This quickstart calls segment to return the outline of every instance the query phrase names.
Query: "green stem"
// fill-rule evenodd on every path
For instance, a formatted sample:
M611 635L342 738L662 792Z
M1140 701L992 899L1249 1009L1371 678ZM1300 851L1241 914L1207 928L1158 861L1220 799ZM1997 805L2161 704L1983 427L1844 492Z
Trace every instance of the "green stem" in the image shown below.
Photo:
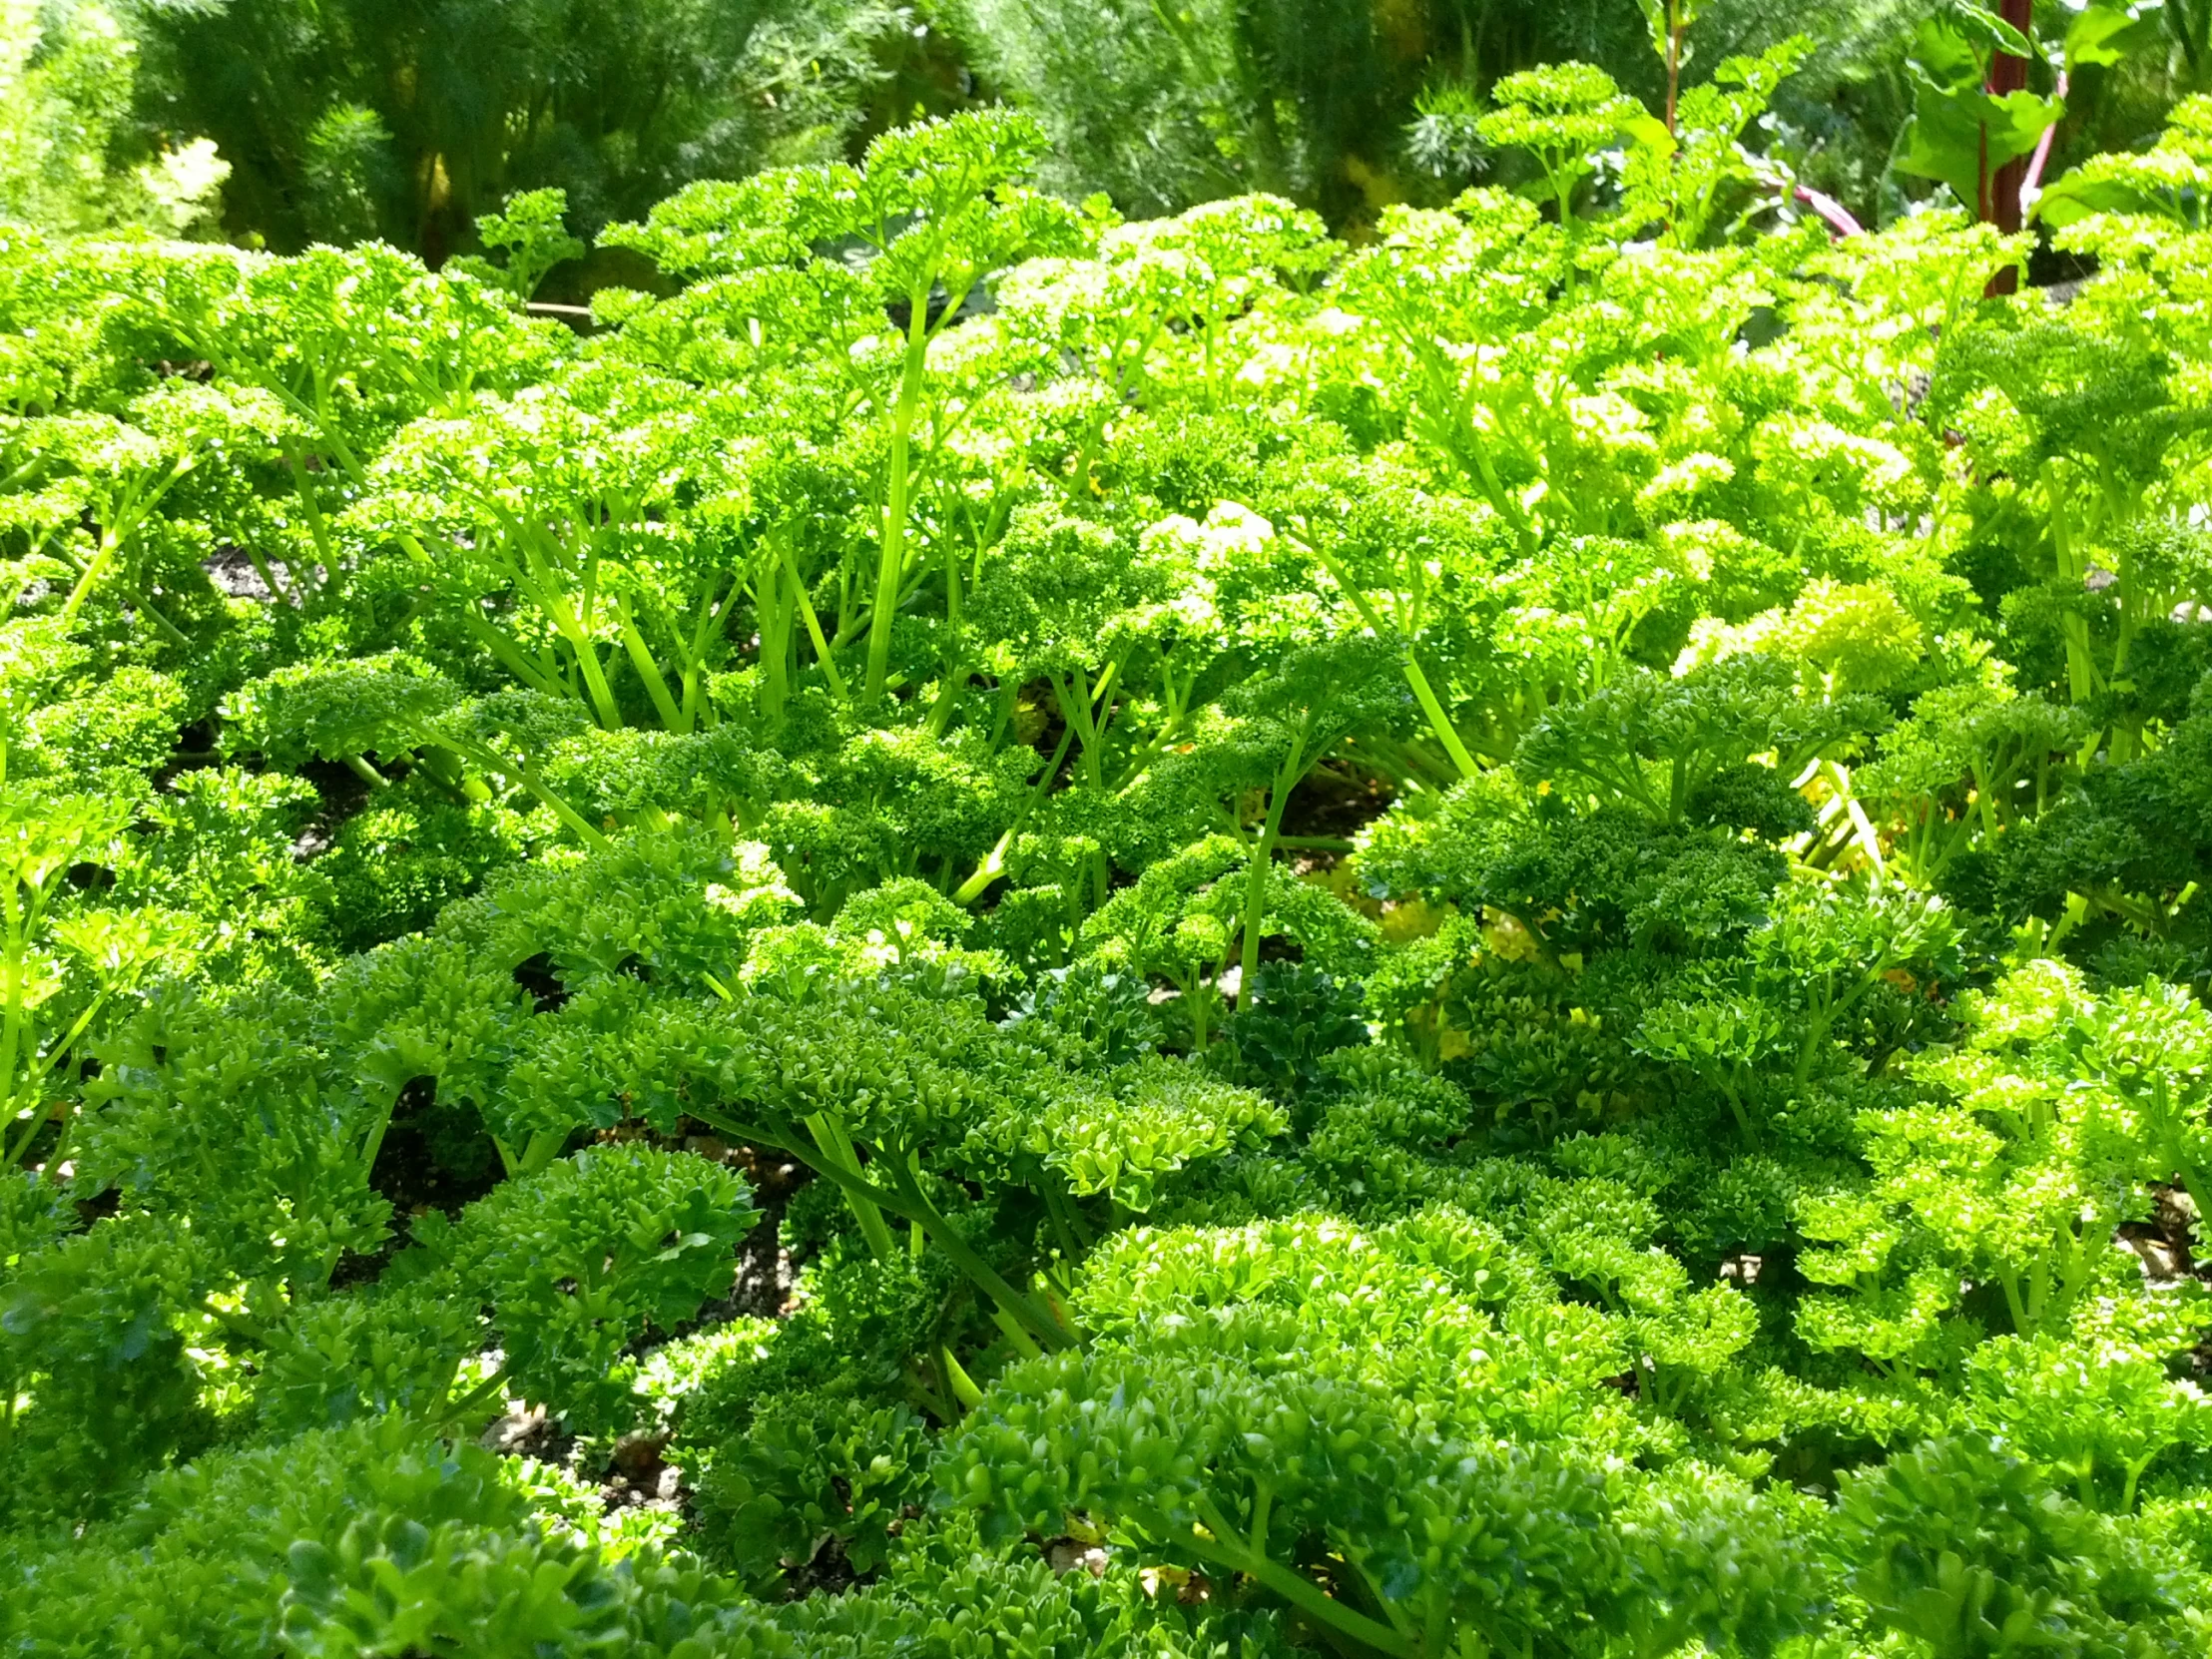
M954 902L964 906L971 904L982 895L1003 871L1005 857L1016 835L1016 830L1011 826L952 895Z
M699 613L696 619L689 652L683 664L681 717L683 722L682 730L689 732L694 729L700 717L700 696L702 689L702 671L705 666L710 642L721 617L718 607L721 583L711 577L702 590ZM708 713L710 727L714 724L712 709Z
M1073 724L1064 724L1062 735L1052 757L1041 775L1032 785L1015 818L992 850L952 895L956 903L966 906L979 899L1004 869L1004 859L1022 824L1056 779L1074 735Z
M1026 1330L1001 1308L993 1307L992 1312L993 1320L1013 1348L1025 1359L1039 1359L1044 1352Z
M794 609L783 602L784 577L781 563L771 560L766 569L756 575L753 596L759 643L758 663L763 680L762 707L773 727L781 727L788 701L791 666L791 630Z
M128 533L112 529L103 534L99 548L83 570L60 614L59 621L65 629L72 623L93 585L115 559ZM131 601L173 643L190 649L193 642L148 597L126 582L126 590Z
M164 614L148 597L134 588L129 592L132 603L154 624L156 628L174 644L187 649L191 649L194 643L190 637Z
M334 586L339 580L339 562L319 503L315 498L304 462L295 442L285 441L283 449L317 554L317 558L323 570L322 586Z
M2119 1510L2122 1514L2132 1513L2135 1507L2137 1489L2141 1476L2158 1454L2154 1452L2142 1458L2127 1460L2123 1465L2125 1472Z
M296 603L293 597L277 579L272 566L257 549L249 546L246 550L252 565L270 591L274 599L280 603Z
M908 295L910 308L906 354L892 416L885 503L879 542L879 562L869 632L865 701L872 704L883 695L887 678L892 625L904 576L905 541L909 508L912 422L920 399L927 354L927 304L931 283Z
M835 664L830 643L826 636L805 584L801 579L787 541L780 548L784 568L790 579L805 624L821 665L834 695L841 701L849 701L846 685Z
M624 724L598 656L596 646L579 626L568 630L569 642L578 662L595 714L602 728L609 731L620 730Z
M374 790L383 790L390 787L390 782L370 763L362 755L349 753L339 758L349 771L366 783Z
M1050 1351L1075 1347L1079 1339L1043 1312L982 1260L945 1218L922 1196L914 1178L895 1155L885 1154L873 1167L888 1171L894 1185L889 1191L828 1159L806 1134L776 1132L738 1120L698 1103L691 1108L693 1116L738 1140L787 1152L838 1186L849 1198L855 1196L922 1229L956 1267Z
M458 613L465 627L505 667L531 689L556 698L567 698L568 692L559 680L531 662L515 642L485 619L473 601L461 605Z
M1378 638L1398 634L1403 646L1402 670L1435 736L1463 778L1473 776L1480 770L1445 713L1441 703L1416 659L1411 636L1386 625L1367 595L1351 580L1345 569L1310 536L1300 536L1298 541L1317 557Z
M532 1132L526 1143L519 1162L519 1173L526 1176L542 1172L555 1159L566 1142L568 1131L559 1129L540 1129Z
M964 670L953 668L947 670L926 723L926 729L932 739L941 741L949 727L967 678Z
M2061 482L2055 461L2046 460L2040 469L2060 578L2076 584L2087 574L2074 545ZM2060 618L2068 671L2069 697L2076 704L2088 701L2095 694L2097 677L2090 648L2087 619L2069 608Z
M1254 851L1247 884L1239 992L1239 1008L1250 1008L1254 1004L1259 961L1260 931L1275 842L1289 797L1303 773L1303 760L1316 718L1310 710L1293 739L1291 749L1276 780L1262 835Z
M1078 1346L1079 1339L1048 1314L1038 1310L1030 1298L1017 1291L976 1254L959 1233L922 1195L912 1172L894 1157L885 1160L899 1197L907 1204L907 1219L926 1230L931 1243L937 1245L955 1265L1033 1335L1048 1350L1062 1350Z
M610 839L539 779L534 768L524 764L515 774L526 789L550 810L589 846L596 850L605 851L613 847Z
M504 1389L507 1380L506 1369L500 1367L459 1399L451 1401L442 1407L437 1419L442 1422L454 1422L465 1421L469 1414L500 1394Z
M1081 755L1084 773L1095 787L1104 788L1097 731L1091 715L1091 695L1081 670L1077 667L1067 679L1055 672L1047 676L1062 714L1064 727L1078 735L1082 743Z
M1277 1594L1337 1634L1393 1659L1419 1659L1417 1644L1390 1626L1369 1618L1328 1595L1319 1585L1244 1545L1238 1533L1206 1492L1194 1494L1193 1510L1215 1539L1211 1546L1200 1543L1198 1547Z
M362 1172L372 1172L396 1108L400 1090L395 1088L364 1139L358 1162Z
M1057 1229L1064 1234L1063 1242L1071 1262L1080 1256L1085 1248L1095 1242L1095 1236L1072 1201L1070 1195L1047 1182L1040 1190L1047 1209Z
M136 491L126 490L123 502L116 508L103 528L97 548L74 587L60 614L59 621L65 629L71 625L93 585L115 559L129 535L145 514L138 507Z
M61 1179L61 1167L66 1162L72 1132L78 1123L80 1112L75 1105L66 1101L58 1103L59 1126L55 1143L43 1164L40 1177L41 1185L57 1185Z
M823 1156L835 1161L853 1177L864 1178L853 1142L837 1114L827 1111L810 1116L805 1122ZM897 1247L878 1206L847 1191L845 1197L873 1257L880 1262L896 1259Z
M36 1100L48 1075L64 1054L69 1053L114 995L112 987L99 990L63 1036L40 1055L35 1040L26 1056L27 1068L21 1083L10 1087L9 1102L26 1090ZM11 1153L0 1159L0 1167L12 1168L25 1156L38 1128L50 1118L58 1118L61 1128L56 1148L47 1161L50 1169L60 1164L76 1114L75 1107L67 1100L50 1103L44 1114L34 1112L33 1120ZM11 1007L5 1069L0 1069L0 1080L11 1077L21 1028Z
M5 982L9 995L4 1017L0 1017L0 1088L5 1090L5 1105L11 1109L22 1089L15 1074L30 1009L26 1000L25 960L30 936L37 923L37 914L24 915L18 887L12 882L0 888L0 899L5 901L8 926Z
M54 1116L53 1108L50 1104L44 1111L34 1110L22 1134L0 1160L0 1168L13 1168L21 1161L38 1132Z
M635 624L631 601L625 596L618 601L619 630L625 650L666 730L675 733L688 732L689 725L669 688L646 642Z
M1416 659L1408 642L1403 660L1403 672L1434 734L1463 778L1472 778L1480 769L1452 724Z
M1744 1101L1741 1088L1735 1083L1724 1080L1721 1084L1723 1094L1747 1144L1757 1148L1759 1138L1755 1124Z

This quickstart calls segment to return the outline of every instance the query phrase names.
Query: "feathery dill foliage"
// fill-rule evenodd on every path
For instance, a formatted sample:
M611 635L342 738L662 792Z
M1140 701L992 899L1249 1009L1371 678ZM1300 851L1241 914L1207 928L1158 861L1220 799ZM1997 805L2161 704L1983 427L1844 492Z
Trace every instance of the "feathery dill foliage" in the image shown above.
M1296 198L1337 224L1370 224L1387 203L1410 199L1438 203L1512 160L1473 139L1468 126L1492 84L1507 75L1563 60L1599 64L1658 105L1666 87L1635 6L1619 0L1413 0L1391 4L1303 0L1265 6L1215 0L1169 7L1144 0L951 0L949 14L986 84L1033 107L1052 138L1046 183L1072 197L1103 189L1129 214L1169 214L1213 198L1257 190ZM1854 201L1868 197L1911 102L1882 97L1880 82L1903 78L1902 17L1912 9L1893 0L1820 0L1810 7L1763 0L1716 0L1700 9L1694 59L1702 67L1803 33L1823 44L1782 110L1812 170Z
M912 27L903 7L794 0L439 0L435 3L142 0L129 13L144 45L139 113L159 127L209 137L232 167L224 203L233 229L255 231L276 248L377 239L422 252L434 264L473 241L470 226L514 191L559 186L587 231L641 211L685 182L840 150L886 76L885 47Z
M1986 295L2028 244L1936 209L1843 241L1801 214L1757 121L1806 48L1727 56L1679 87L1675 123L1588 63L1521 70L1469 117L1528 185L1382 209L1357 249L1276 193L1132 220L1043 191L1047 129L1000 108L889 131L862 155L690 185L601 236L659 279L597 292L589 331L534 319L523 301L576 248L558 192L514 195L443 274L380 244L294 255L7 230L0 251L0 1651L21 1655L1356 1656L1396 1659L2199 1654L2212 1616L2212 1453L2200 1213L2212 1200L2212 108L2186 102L2160 143L2055 181L2051 234L2099 272L2069 302ZM657 12L621 36L649 76Z
M173 237L204 233L220 211L219 192L231 169L204 136L171 143L133 119L135 98L144 88L142 62L125 13L94 0L55 4L38 0L9 0L0 7L0 213L9 221L80 232L138 228Z

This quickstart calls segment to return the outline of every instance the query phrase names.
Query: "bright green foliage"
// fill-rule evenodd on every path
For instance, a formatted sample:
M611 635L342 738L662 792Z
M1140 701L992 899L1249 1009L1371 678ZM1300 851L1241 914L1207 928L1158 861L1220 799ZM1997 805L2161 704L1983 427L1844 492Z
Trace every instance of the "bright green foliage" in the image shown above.
M1749 1494L1682 1487L1664 1496L1611 1485L1588 1454L1490 1452L1476 1436L1504 1421L1549 1417L1568 1438L1602 1441L1625 1426L1605 1410L1577 1428L1571 1398L1529 1394L1527 1373L1547 1347L1572 1341L1584 1356L1583 1412L1610 1343L1569 1307L1512 1299L1497 1324L1478 1309L1503 1241L1466 1217L1426 1212L1371 1243L1326 1223L1183 1237L1134 1237L1099 1264L1083 1295L1101 1335L1094 1355L1040 1361L1008 1377L954 1440L940 1479L953 1499L979 1509L986 1531L1049 1524L1062 1513L1110 1517L1117 1532L1200 1568L1246 1574L1362 1650L1395 1654L1448 1653L1467 1639L1525 1643L1566 1620L1592 1620L1658 1652L1693 1632L1761 1652L1807 1617L1816 1587L1801 1560L1753 1538L1768 1523ZM1363 1590L1330 1602L1290 1568L1300 1538L1318 1532L1336 1547ZM1719 1593L1690 1588L1708 1571Z
M728 1288L734 1269L730 1251L755 1218L740 1180L695 1158L615 1147L587 1150L524 1182L504 1186L469 1211L455 1230L416 1228L438 1271L487 1295L494 1325L504 1333L510 1385L523 1399L561 1401L580 1424L596 1425L623 1408L610 1364L642 1321L670 1331Z
M1527 781L1600 804L1638 808L1662 825L1677 825L1732 770L1743 767L1751 755L1772 751L1776 773L1793 779L1826 750L1870 727L1879 716L1847 701L1814 702L1796 695L1786 672L1762 659L1741 657L1670 680L1644 671L1606 688L1578 706L1544 717L1519 748L1518 767Z
M2205 1398L2194 1382L2172 1381L2166 1374L2165 1359L2195 1335L2202 1312L2145 1299L2080 1318L2070 1341L1997 1339L1973 1355L1971 1418L2020 1447L2041 1466L2073 1473L2076 1492L2086 1507L2131 1511L2145 1471L2171 1451L2202 1444L2208 1429Z
M1734 196L1753 186L1772 188L1774 167L1744 146L1744 135L1773 102L1776 91L1810 56L1813 41L1800 34L1754 57L1734 56L1715 66L1712 82L1673 95L1671 125L1645 117L1629 124L1634 143L1624 176L1627 215L1647 214L1674 246L1695 247L1706 239ZM1696 7L1683 0L1643 0L1663 57L1676 77L1687 56L1682 36Z
M1849 1580L1854 1593L1864 1598L1878 1626L1915 1637L1936 1655L1989 1655L2054 1646L2085 1653L2157 1652L2184 1629L2173 1580L2130 1533L2068 1502L1995 1443L1961 1440L1932 1442L1848 1483L1841 1500L1837 1541L1845 1551L1863 1553Z
M566 193L556 188L522 193L510 198L500 213L482 216L477 222L477 237L487 251L503 258L497 268L484 261L452 261L451 269L479 275L510 292L519 301L529 301L552 270L587 253L587 245L566 233L563 224L568 206Z
M2201 93L2178 104L2168 117L2166 129L2145 154L2102 154L2091 158L2047 190L2035 206L2038 217L2045 223L2063 229L2097 214L2163 218L2194 227L2201 213L2193 191L2205 160L2206 119L2212 112ZM2083 17L2112 14L2101 7Z
M1604 72L1588 65L1568 64L1527 71L1502 79L1491 92L1498 109L1477 123L1477 137L1490 146L1528 151L1563 228L1576 222L1575 194L1579 185L1593 172L1592 159L1639 110Z
M23 1651L749 1654L1603 1656L2198 1651L2209 1593L2198 1221L2212 1159L2212 781L2202 238L2185 216L2108 206L2063 233L2104 263L2067 307L1985 295L2013 246L1937 211L1860 238L1763 223L1790 183L1750 147L1791 50L1676 87L1674 131L1586 66L1509 80L1480 126L1543 178L1386 213L1354 251L1286 196L1243 197L1136 224L1038 192L1045 140L1027 115L982 111L881 136L863 156L691 186L608 239L660 265L655 290L601 290L589 332L549 329L515 302L571 252L560 201L526 193L484 232L503 264L438 275L382 247L294 256L19 237L0 248L0 1558L32 1587L0 1620Z
M886 687L893 615L909 577L908 524L914 493L917 420L924 440L938 421L929 372L932 342L986 275L1031 254L1067 252L1076 237L1071 213L1018 185L1042 146L1035 124L1011 114L984 112L899 131L873 142L860 169L829 168L762 175L740 186L698 186L663 205L643 228L619 228L608 241L638 249L673 271L696 276L742 276L752 267L780 265L800 248L850 239L875 252L865 269L864 289L905 308L904 341L893 359L880 335L871 356L896 364L895 384L870 386L866 394L879 408L887 456L869 624L864 697L872 702ZM850 279L845 265L817 261L812 286L832 291Z

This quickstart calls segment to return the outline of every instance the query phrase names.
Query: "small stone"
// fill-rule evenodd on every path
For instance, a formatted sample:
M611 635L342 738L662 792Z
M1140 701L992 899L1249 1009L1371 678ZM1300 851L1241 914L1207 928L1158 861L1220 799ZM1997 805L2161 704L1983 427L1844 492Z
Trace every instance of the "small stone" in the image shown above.
M1081 1568L1095 1578L1102 1578L1108 1564L1108 1553L1101 1545L1089 1544L1069 1536L1062 1536L1048 1541L1042 1548L1046 1562L1057 1577Z

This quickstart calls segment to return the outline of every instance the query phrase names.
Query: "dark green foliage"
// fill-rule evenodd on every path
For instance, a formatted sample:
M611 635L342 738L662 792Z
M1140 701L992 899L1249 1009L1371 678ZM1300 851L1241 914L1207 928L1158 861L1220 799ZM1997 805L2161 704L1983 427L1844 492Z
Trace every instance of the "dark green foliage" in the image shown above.
M463 805L415 791L409 800L375 803L345 823L330 850L314 867L331 884L322 905L323 927L339 949L361 951L430 925L449 902L468 896L487 875L518 859L526 848L525 831L515 815L489 805Z
M1039 108L1048 122L1066 188L1102 190L1146 216L1252 190L1287 195L1321 208L1335 224L1362 220L1406 194L1447 194L1495 166L1495 156L1471 132L1479 101L1498 77L1564 58L1598 62L1656 101L1666 79L1634 10L1575 1L1552 5L1435 0L1407 6L1296 5L1253 10L1205 4L1169 16L1141 6L1008 5L992 0L964 0L953 12L985 72L1014 96ZM1799 29L1831 46L1815 71L1822 83L1859 81L1884 60L1880 31L1898 26L1892 7L1860 4L1825 5L1812 12L1738 0L1710 7L1697 32L1699 64L1763 48ZM1885 145L1890 135L1879 128L1850 147ZM1819 94L1807 89L1806 116L1819 111Z
M756 167L787 127L757 101L779 72L777 26L814 21L804 9L725 0L615 11L585 5L308 8L281 0L244 0L217 8L149 6L149 103L167 127L211 136L234 168L228 189L233 219L282 247L380 237L437 259L468 244L472 216L491 213L511 190L564 186L585 230L641 208L692 177ZM831 51L862 52L874 16L843 40L830 32Z
M135 1478L173 1452L194 1449L211 1431L177 1321L192 1309L212 1277L210 1264L189 1235L170 1225L115 1217L20 1262L7 1283L0 1323L7 1373L19 1387L29 1382L37 1390L30 1410L10 1409L6 1440L11 1524L66 1522L108 1509Z
M773 1591L787 1571L806 1568L832 1542L851 1572L867 1577L880 1571L908 1517L903 1512L925 1495L921 1476L927 1454L920 1419L901 1405L869 1409L863 1401L803 1393L781 1396L718 1456L699 1496L701 1525L722 1539L731 1564L749 1580Z
M1369 1040L1358 988L1335 981L1326 971L1283 962L1263 962L1251 1000L1224 1023L1222 1037L1234 1058L1232 1069L1279 1096L1299 1102L1322 1081L1328 1056Z
M1005 1018L1013 1027L1036 1023L1068 1035L1109 1065L1157 1050L1166 1039L1166 1023L1152 1001L1150 982L1137 976L1106 971L1087 961L1038 973Z

